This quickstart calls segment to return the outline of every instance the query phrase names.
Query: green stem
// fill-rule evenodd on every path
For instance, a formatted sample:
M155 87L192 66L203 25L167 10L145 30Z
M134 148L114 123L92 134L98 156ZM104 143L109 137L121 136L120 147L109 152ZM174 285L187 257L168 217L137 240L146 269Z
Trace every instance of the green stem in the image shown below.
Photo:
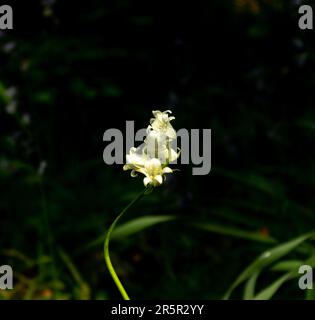
M120 280L119 279L111 262L109 252L109 244L111 235L116 225L119 220L129 208L142 198L142 197L149 192L148 188L146 188L138 194L121 212L112 223L107 232L104 244L104 256L107 267L114 281L124 300L130 300L130 299Z

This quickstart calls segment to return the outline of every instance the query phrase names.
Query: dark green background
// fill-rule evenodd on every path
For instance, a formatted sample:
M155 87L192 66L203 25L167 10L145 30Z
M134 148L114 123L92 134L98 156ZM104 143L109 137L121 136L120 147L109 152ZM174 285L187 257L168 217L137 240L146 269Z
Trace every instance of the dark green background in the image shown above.
M0 264L12 264L15 274L15 290L0 293L6 299L49 299L120 298L106 269L102 253L102 243L86 247L103 234L117 214L142 188L142 178L132 179L119 165L109 166L103 163L102 154L106 145L102 140L104 131L109 128L125 129L125 120L135 120L136 130L147 126L153 109L172 110L176 118L174 128L212 128L212 170L208 176L192 176L190 165L178 165L179 170L166 183L128 212L124 222L145 215L175 215L180 219L158 225L112 243L111 250L114 264L131 298L180 298L220 299L237 276L258 254L269 248L271 244L203 230L195 227L194 223L225 228L235 228L284 241L314 229L314 196L315 174L314 151L315 117L314 107L315 67L315 31L303 31L298 28L298 7L295 1L242 0L222 0L185 2L177 1L55 1L22 1L12 3L14 14L14 30L2 32L0 39L0 97L1 103L0 148ZM293 281L278 292L276 298L302 299L304 295ZM4 109L10 102L4 92L9 87L16 87L17 112L11 116ZM265 287L273 278L273 274L266 274L260 278L259 287ZM37 171L42 161L48 163L44 175L40 176ZM23 114L30 115L30 125L23 124ZM234 295L241 298L241 290Z

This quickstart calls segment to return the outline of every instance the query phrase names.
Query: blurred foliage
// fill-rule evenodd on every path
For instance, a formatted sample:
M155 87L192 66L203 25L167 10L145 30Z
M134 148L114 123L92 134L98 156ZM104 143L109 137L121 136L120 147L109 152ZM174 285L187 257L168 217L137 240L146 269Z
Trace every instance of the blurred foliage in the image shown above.
M0 33L0 187L0 264L11 264L14 270L14 291L0 291L0 299L108 299L120 297L105 267L101 242L109 225L118 213L142 188L142 179L132 179L119 165L109 166L103 163L102 154L106 145L101 138L107 128L120 128L124 133L126 120L135 120L136 130L146 126L152 109L172 109L176 117L174 128L212 128L212 170L208 176L191 176L192 165L180 165L180 171L128 213L116 233L111 249L113 262L131 298L179 298L221 299L230 288L235 298L262 298L293 299L314 298L314 293L298 290L296 278L297 264L312 258L314 248L309 240L291 248L290 244L314 229L315 216L314 109L315 62L314 33L298 29L298 1L278 0L225 0L182 2L109 1L93 0L86 2L45 0L12 2L14 10L14 30ZM289 244L289 250L265 270L252 268L257 256Z

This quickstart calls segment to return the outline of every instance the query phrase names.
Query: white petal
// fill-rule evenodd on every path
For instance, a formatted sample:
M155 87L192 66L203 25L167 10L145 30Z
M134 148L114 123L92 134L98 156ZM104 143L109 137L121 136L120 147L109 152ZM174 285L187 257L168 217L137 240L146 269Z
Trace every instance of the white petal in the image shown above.
M167 136L172 139L176 139L176 132L172 126L170 125L169 125L166 132L166 136Z
M133 152L127 155L126 156L126 160L127 164L130 164L135 166L138 167L144 166L145 158L146 157L144 153L141 154Z
M161 170L161 164L160 160L156 158L153 158L148 161L145 162L145 169L148 173L152 173L157 172Z
M170 149L169 152L169 162L173 162L174 161L179 157L180 153L181 152L177 153L176 152L174 149Z
M143 180L145 186L146 186L152 182L152 179L148 177L145 177Z
M152 112L152 113L155 118L159 117L162 113L160 110L155 110L153 111Z
M157 177L156 175L154 179L160 184L162 184L163 180L162 176L161 175L157 175Z
M147 172L144 168L139 168L136 170L146 176L149 176Z
M164 151L159 150L158 157L162 165L164 165L168 163L169 162L168 158L169 158L168 154L169 154L167 149L162 150Z
M171 168L167 167L166 167L161 171L165 174L168 173L172 173L173 171Z
M156 131L159 131L160 129L160 122L156 119L154 119L154 120L151 124L152 129Z

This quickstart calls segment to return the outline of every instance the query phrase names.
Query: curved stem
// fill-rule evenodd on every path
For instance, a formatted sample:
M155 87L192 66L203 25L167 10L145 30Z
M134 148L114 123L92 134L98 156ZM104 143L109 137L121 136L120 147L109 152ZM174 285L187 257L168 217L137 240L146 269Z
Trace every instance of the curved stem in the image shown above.
M120 280L117 275L113 266L110 259L109 250L109 244L111 235L116 225L119 220L129 208L142 198L148 191L148 188L146 188L138 194L121 212L116 218L113 222L109 228L105 238L104 247L104 255L106 264L109 271L114 281L124 300L130 300L130 299Z

